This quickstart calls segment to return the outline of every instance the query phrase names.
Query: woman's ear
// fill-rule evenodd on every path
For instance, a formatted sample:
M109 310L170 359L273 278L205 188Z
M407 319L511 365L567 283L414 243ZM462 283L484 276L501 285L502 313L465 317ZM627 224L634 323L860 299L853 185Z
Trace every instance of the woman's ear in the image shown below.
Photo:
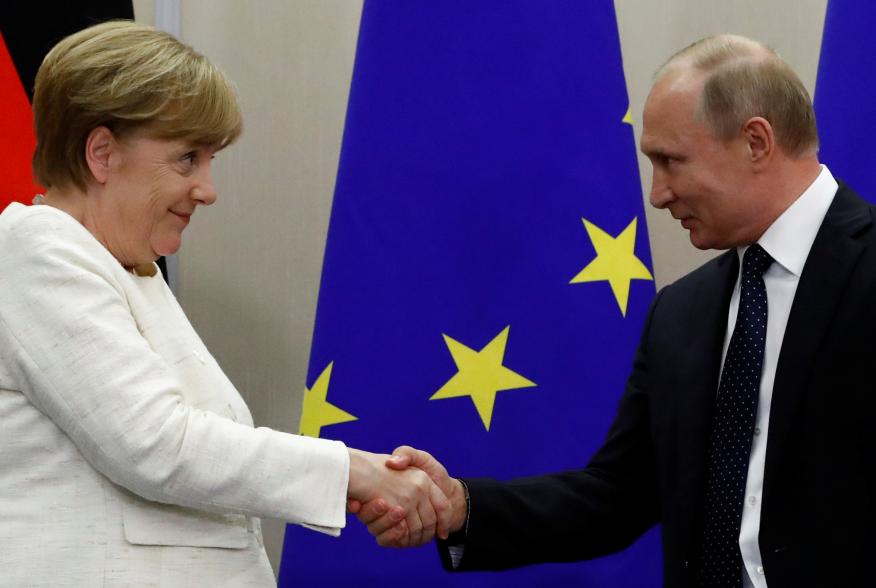
M85 160L95 180L98 184L105 184L109 176L111 157L114 151L118 149L118 144L112 132L105 126L98 126L90 132L86 140L85 149Z

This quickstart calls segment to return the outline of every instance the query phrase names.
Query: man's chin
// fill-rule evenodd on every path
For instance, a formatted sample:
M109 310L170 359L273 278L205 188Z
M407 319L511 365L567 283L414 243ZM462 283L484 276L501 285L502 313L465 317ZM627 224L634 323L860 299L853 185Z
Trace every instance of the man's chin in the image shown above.
M691 229L689 232L689 238L692 245L696 248L702 250L708 250L716 248L714 243L695 229Z

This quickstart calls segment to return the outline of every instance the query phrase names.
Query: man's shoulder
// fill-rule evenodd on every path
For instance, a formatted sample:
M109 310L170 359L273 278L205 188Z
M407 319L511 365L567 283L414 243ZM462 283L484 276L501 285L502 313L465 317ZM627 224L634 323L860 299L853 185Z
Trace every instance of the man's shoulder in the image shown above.
M837 190L836 195L854 199L872 208L874 207L851 186L842 179L837 177L835 179L837 183Z
M689 293L693 290L699 290L704 287L712 287L721 282L731 273L735 275L738 270L738 257L734 248L725 251L665 287L666 294L677 295L681 293Z
M870 200L864 198L852 187L847 184L841 179L837 178L838 187L831 209L835 212L838 208L840 212L859 212L868 211L871 217L876 211L876 205L872 200L876 195L868 195Z
M820 228L813 247L833 247L836 240L842 242L850 238L856 241L871 243L876 239L876 231L873 230L876 217L876 205L860 196L855 190L841 180L837 178L838 188Z
M738 271L738 258L734 248L719 255L672 283L661 289L654 303L652 318L656 324L660 324L674 332L680 325L679 321L686 317L687 321L699 322L712 315L721 305L726 308ZM664 321L669 321L668 328Z

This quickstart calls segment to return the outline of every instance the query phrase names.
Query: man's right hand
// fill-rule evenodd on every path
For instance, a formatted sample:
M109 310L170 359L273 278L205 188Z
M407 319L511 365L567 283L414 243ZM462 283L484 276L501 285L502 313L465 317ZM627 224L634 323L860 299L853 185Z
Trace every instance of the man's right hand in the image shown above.
M386 460L386 467L400 471L412 468L422 470L443 493L451 503L447 526L438 524L436 530L437 536L445 540L449 534L463 528L468 514L464 488L459 480L450 477L444 467L428 453L408 446L401 446L394 451L392 457ZM425 533L411 533L395 509L389 508L384 501L376 500L363 503L352 499L349 504L350 511L355 513L361 522L367 525L369 531L381 546L394 547L411 547L421 545L431 540L435 534Z
M376 513L381 512L387 521L392 521L398 528L395 533L402 536L408 544L423 544L437 534L445 534L449 524L450 504L444 493L423 470L408 467L387 468L385 464L394 457L347 448L350 455L350 469L348 491L348 507L354 513L353 505L370 505L365 514L376 519Z

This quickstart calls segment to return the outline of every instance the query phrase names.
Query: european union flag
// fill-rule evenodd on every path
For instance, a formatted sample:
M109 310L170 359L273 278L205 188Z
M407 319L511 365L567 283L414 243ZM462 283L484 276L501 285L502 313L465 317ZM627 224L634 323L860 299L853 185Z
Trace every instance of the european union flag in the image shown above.
M512 477L583 467L604 438L620 398L654 287L613 0L533 2L529 0L416 2L383 0L365 2L323 271L301 432L341 440L351 446L385 453L404 443L432 452L456 476ZM441 569L434 545L412 550L382 550L354 518L339 540L289 526L279 581L282 586L386 585L447 586L659 586L661 569L658 539L654 532L622 554L589 563L539 566L495 574L449 574Z
M871 147L876 136L876 109L873 105L873 97L876 92L876 44L872 32L876 24L876 3L830 0L827 7L815 95L815 106L819 131L821 161L827 164L834 175L849 183L857 192L872 202L876 202L876 151Z

